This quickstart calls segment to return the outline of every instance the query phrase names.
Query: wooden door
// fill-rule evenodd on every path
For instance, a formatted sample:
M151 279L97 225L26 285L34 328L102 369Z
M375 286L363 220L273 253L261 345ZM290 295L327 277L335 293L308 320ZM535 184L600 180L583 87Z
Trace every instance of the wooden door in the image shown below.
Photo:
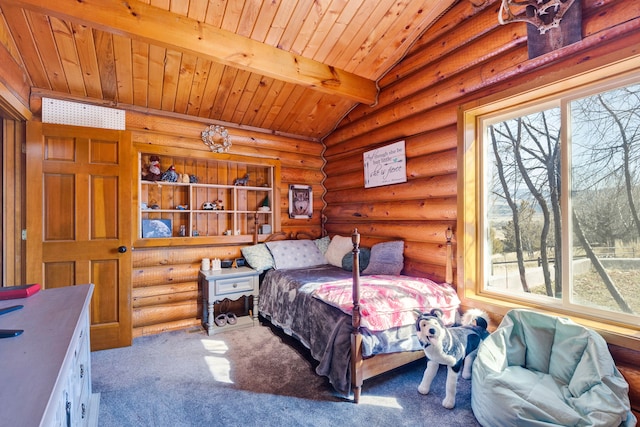
M95 350L131 345L132 338L130 289L131 285L131 144L129 132L29 122L27 126L27 219L27 283L39 283L46 289L93 282L95 287L90 308L91 316L91 349Z

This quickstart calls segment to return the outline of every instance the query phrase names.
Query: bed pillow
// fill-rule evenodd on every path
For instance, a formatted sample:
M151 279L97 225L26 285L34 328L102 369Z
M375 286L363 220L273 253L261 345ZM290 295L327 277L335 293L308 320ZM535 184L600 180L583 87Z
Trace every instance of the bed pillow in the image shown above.
M321 238L319 238L314 240L314 242L323 255L325 254L327 250L331 240L329 236L325 236Z
M370 261L370 256L371 252L369 248L361 247L359 253L358 260L359 258L359 271L362 272L368 265ZM353 255L351 251L345 255L342 260L342 268L347 271L353 271Z
M324 255L328 263L338 267L342 267L342 260L345 255L353 249L353 246L351 238L338 235L335 235L331 240L326 252Z
M399 275L403 268L403 257L404 241L390 241L388 242L383 242L373 245L371 249L371 254L368 266L362 271L363 275L385 274L386 275Z
M241 251L243 256L250 267L260 272L274 268L274 260L269 250L263 242L255 245L241 248Z
M312 240L285 240L281 241L267 242L266 245L274 259L274 269L294 269L312 267L325 264L328 262Z

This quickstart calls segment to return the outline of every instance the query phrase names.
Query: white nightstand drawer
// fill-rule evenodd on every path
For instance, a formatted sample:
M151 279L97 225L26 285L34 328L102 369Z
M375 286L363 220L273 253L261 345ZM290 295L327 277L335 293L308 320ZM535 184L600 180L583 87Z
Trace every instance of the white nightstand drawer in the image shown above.
M228 294L253 290L253 279L245 277L237 277L239 278L220 279L215 282L216 289L215 292L217 296Z

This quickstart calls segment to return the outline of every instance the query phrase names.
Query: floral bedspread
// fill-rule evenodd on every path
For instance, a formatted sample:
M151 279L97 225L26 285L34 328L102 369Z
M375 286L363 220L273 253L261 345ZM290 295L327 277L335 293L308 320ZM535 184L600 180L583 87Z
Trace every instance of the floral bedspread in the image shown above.
M414 324L416 319L416 311L425 312L434 307L442 309L445 323L453 324L460 301L454 289L446 284L438 284L426 278L403 276L373 275L360 277L360 300L361 326L373 331L382 331L395 327L399 327ZM313 292L313 296L328 304L338 308L346 314L352 314L353 303L351 278L320 284Z

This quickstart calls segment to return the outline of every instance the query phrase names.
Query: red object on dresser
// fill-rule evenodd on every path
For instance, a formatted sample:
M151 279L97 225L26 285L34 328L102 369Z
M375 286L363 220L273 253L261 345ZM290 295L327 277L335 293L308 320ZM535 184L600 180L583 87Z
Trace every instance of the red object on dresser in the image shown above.
M40 285L36 283L37 284L32 284L17 286L4 287L0 287L0 300L7 300L12 299L25 298L35 294L40 290Z

